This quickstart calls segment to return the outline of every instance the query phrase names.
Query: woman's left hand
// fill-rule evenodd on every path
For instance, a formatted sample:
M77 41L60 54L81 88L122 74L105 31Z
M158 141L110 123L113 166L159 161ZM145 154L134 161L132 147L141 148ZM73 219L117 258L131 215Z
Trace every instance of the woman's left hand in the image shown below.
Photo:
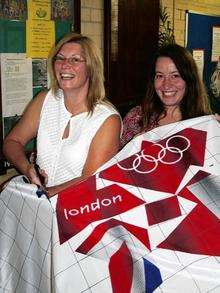
M49 198L52 197L57 194L62 190L63 190L62 186L56 185L58 186L55 186L47 187L46 190L47 195Z

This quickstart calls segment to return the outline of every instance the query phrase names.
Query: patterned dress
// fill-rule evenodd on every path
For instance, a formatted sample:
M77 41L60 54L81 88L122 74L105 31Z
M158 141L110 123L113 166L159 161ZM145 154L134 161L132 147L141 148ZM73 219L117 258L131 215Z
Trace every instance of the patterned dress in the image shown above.
M142 114L142 109L140 105L138 105L130 110L126 115L123 120L123 131L121 139L121 148L130 141L133 137L142 132L145 132L150 130L158 126L159 126L158 123L156 119L156 115L152 115L152 117L147 127L143 130L141 126Z

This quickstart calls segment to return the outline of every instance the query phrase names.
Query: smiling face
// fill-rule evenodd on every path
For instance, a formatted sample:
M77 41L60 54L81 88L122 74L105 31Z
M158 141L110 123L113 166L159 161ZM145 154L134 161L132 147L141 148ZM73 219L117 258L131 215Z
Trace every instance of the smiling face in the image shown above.
M164 105L165 108L175 108L180 105L181 100L182 101L185 91L186 87L186 83L185 82L180 75L174 63L171 58L167 57L159 57L156 62L155 69L155 75L154 84L156 92L160 99Z
M54 63L54 69L57 80L60 88L67 92L72 91L70 92L78 93L82 91L88 91L89 81L89 76L86 64L85 56L80 44L76 43L65 43L61 48L54 58L55 62Z

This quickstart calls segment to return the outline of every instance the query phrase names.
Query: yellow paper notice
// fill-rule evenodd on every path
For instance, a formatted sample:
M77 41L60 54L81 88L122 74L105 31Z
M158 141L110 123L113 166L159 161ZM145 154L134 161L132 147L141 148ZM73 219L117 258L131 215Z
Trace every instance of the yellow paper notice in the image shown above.
M47 58L50 51L55 42L55 25L54 21L40 20L29 20L27 21L26 22L26 49L27 57L36 58Z
M34 19L39 19L50 20L51 18L51 1L49 0L28 0L27 5L28 3L28 18L29 20Z

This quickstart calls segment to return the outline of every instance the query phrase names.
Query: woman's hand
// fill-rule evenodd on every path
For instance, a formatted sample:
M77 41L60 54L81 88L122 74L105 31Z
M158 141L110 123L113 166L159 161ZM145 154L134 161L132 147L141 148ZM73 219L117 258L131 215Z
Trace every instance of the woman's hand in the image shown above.
M52 187L47 187L46 190L47 195L49 198L54 196L55 195L59 192L59 188L56 187L58 186L50 186Z
M37 167L33 164L30 164L27 168L26 174L25 174L28 178L31 184L35 184L39 186L43 186L44 187L48 180L48 177L45 171Z

